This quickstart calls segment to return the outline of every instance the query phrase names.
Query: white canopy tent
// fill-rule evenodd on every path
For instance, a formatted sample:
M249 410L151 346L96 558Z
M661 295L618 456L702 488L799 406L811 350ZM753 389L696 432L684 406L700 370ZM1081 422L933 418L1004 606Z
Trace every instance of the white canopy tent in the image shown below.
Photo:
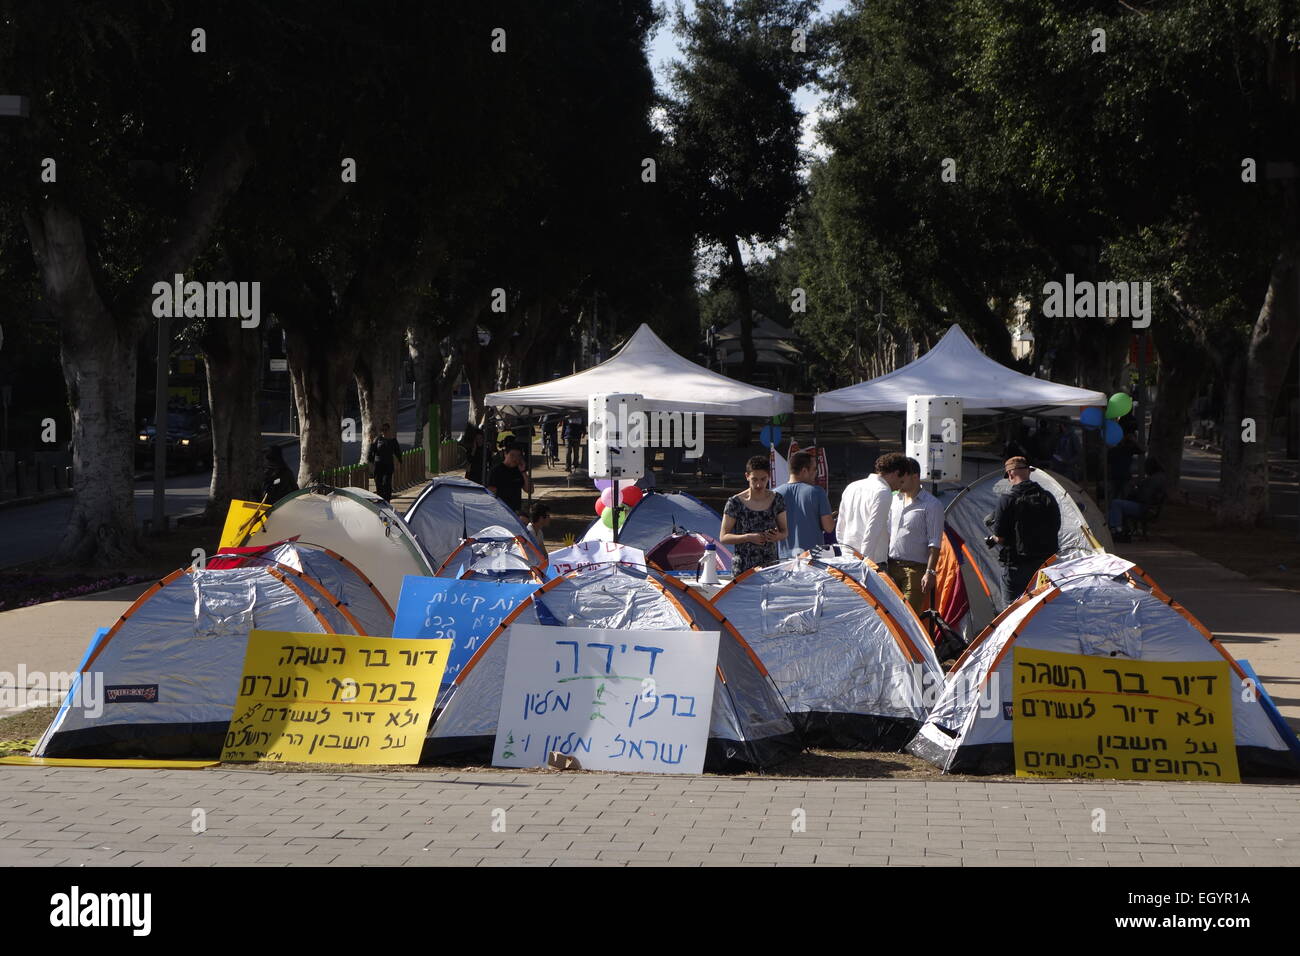
M644 323L612 358L590 369L549 382L491 393L485 399L487 405L515 410L534 409L587 409L590 394L606 392L638 393L644 396L643 408L648 411L695 412L720 416L765 418L794 410L792 395L745 384L695 364L673 351Z
M840 389L815 395L815 413L862 414L884 412L906 412L910 395L937 395L962 397L965 414L989 414L1004 410L1059 414L1085 406L1105 406L1108 400L1103 393L1038 379L1007 368L984 355L955 323L931 350L907 365L883 376Z

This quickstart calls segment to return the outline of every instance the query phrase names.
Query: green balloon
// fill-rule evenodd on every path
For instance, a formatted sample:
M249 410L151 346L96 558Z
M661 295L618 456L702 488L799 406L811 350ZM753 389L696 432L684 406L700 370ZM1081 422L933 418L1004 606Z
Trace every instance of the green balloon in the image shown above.
M1109 419L1118 419L1123 417L1131 412L1133 405L1133 400L1128 394L1121 392L1113 394L1109 399L1107 404L1106 417Z
M601 514L601 520L605 527L613 529L614 525L614 518L615 512L617 509L619 525L620 529L626 520L627 506L620 506L616 509L612 507L606 507Z

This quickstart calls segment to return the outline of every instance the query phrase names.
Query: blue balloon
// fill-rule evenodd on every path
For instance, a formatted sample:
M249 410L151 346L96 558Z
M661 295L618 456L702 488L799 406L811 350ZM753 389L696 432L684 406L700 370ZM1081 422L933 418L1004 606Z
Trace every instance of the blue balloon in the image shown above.
M1104 436L1106 445L1112 447L1118 444L1123 438L1123 431L1120 425L1115 420L1108 420L1105 424Z
M781 440L782 431L779 426L765 425L760 431L760 442L763 447L769 447L775 444L779 444Z
M1100 407L1093 406L1084 408L1080 416L1080 421L1083 426L1087 428L1098 428L1102 426L1104 420L1105 410Z

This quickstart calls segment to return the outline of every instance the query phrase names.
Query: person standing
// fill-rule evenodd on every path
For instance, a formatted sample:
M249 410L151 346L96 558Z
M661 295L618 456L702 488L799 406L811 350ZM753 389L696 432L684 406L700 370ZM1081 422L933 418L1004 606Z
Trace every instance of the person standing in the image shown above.
M725 504L719 540L735 549L734 574L738 576L749 569L776 563L778 559L777 544L788 536L785 503L781 495L770 489L770 464L767 455L750 457L746 467L747 490L729 498Z
M264 502L272 505L291 493L298 490L297 479L284 461L281 447L277 445L267 445L265 453L264 482L263 480Z
M400 446L396 438L389 435L390 425L383 422L378 438L372 440L367 457L373 469L377 494L386 501L392 501L392 481L397 457L400 453Z
M505 453L502 463L495 466L488 475L487 489L493 493L517 515L522 509L522 492L532 493L532 483L527 473L523 456L519 449L513 448Z
M779 543L778 552L782 560L822 545L824 541L823 533L835 530L835 523L826 491L814 483L816 475L816 464L812 455L801 451L792 455L789 462L790 480L774 490L784 501L787 516L788 538Z
M462 436L461 441L466 457L466 465L465 478L478 484L484 484L484 466L485 452L484 448L485 440L483 431L476 425L468 424Z
M570 473L582 466L582 441L585 430L582 416L578 414L568 416L564 428L564 436L566 444L566 472Z
M542 555L547 554L544 530L551 520L551 513L549 508L545 503L537 502L532 506L530 514L530 522L526 528L527 533Z
M1043 562L1056 553L1061 520L1059 507L1054 496L1030 478L1031 469L1025 457L1012 457L1005 462L1005 473L1012 487L1000 497L992 521L993 533L986 541L986 545L1001 547L1000 558L1004 566L1004 596L1008 605L1020 597Z
M1122 440L1107 452L1109 477L1108 498L1122 498L1132 476L1132 462L1141 452L1136 436L1136 430L1130 427L1125 429Z
M937 578L936 571L944 529L944 514L942 505L936 497L922 487L919 461L906 457L906 467L898 496L891 501L888 572L918 616L928 609Z
M841 496L836 532L839 543L853 548L881 568L885 568L889 560L890 514L893 496L901 487L908 460L904 454L894 452L880 456L875 463L875 473L848 485Z

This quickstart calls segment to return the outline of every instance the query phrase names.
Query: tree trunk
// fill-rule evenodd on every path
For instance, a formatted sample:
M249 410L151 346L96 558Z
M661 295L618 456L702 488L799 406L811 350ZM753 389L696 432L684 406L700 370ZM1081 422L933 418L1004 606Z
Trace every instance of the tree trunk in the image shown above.
M58 560L101 567L122 566L139 556L135 517L133 444L136 379L136 344L123 341L108 314L62 312L63 342L61 357L72 413L73 508L57 553Z
M1276 409L1279 391L1300 331L1300 243L1289 241L1275 261L1266 295L1250 337L1243 363L1233 362L1237 373L1228 382L1223 429L1220 485L1222 501L1216 517L1220 526L1251 527L1259 525L1269 512L1269 482L1268 465L1272 421ZM1242 441L1250 422L1254 425L1254 441Z
M479 345L476 338L474 341L465 340L462 350L463 364L463 373L470 390L469 420L480 425L484 424L488 409L484 403L485 396L495 389L496 354Z
M342 419L348 379L355 362L355 356L349 344L340 342L333 336L322 336L309 326L305 327L285 325L287 354L295 404L300 424L300 458L298 479L300 487L305 487L316 475L340 465L342 458Z
M357 387L362 420L362 457L366 454L373 440L378 436L381 424L389 423L392 434L396 435L402 340L406 330L401 323L395 320L373 328L360 344L354 372Z
M412 363L415 381L414 391L416 410L416 443L423 441L423 431L429 419L427 408L436 401L433 378L433 363L439 359L429 322L426 318L416 318L406 330L407 352ZM439 440L438 434L430 434L430 442L435 448Z
M1154 323L1152 332L1159 363L1156 399L1152 408L1151 429L1146 450L1149 457L1155 457L1165 470L1167 487L1172 488L1178 483L1191 405L1195 397L1206 367L1206 357L1202 349L1184 339L1181 334L1160 323Z
M94 286L80 217L61 203L47 203L38 214L24 211L24 220L50 312L60 322L61 360L71 408L74 505L55 558L83 565L119 566L138 556L135 520L133 469L137 355L141 324L117 323Z
M753 314L752 297L747 274L737 237L728 236L727 246L731 262L732 283L736 294L739 313L742 355L742 362L738 379L747 383L751 381L756 368L757 356L753 338Z
M232 499L259 500L264 463L258 399L262 366L262 330L242 328L237 319L210 319L205 333L200 340L207 376L213 447L211 480L205 517L212 521L224 518Z
M454 404L453 399L454 391L460 376L461 363L458 355L453 352L443 360L439 375L435 384L437 400L440 411L440 423L441 435L432 437L439 442L452 439L452 423Z

